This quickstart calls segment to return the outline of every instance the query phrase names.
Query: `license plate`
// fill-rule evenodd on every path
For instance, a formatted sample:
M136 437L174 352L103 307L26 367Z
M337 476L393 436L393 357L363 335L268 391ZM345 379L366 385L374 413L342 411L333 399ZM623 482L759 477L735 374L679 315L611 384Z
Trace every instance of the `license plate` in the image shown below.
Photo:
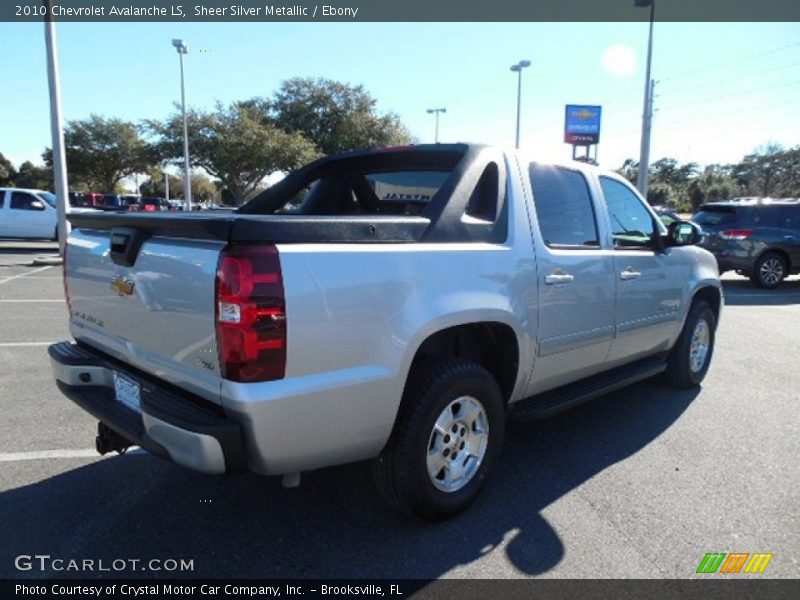
M116 400L120 402L135 412L141 412L140 405L140 385L129 378L119 373L114 372L113 375Z

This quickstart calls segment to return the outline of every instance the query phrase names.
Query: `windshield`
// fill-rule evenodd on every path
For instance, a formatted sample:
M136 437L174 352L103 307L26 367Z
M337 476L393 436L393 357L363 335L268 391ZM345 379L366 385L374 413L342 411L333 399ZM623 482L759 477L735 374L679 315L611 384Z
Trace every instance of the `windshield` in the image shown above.
M55 208L56 206L57 197L53 193L49 192L41 192L37 194L41 199L48 203L51 207Z

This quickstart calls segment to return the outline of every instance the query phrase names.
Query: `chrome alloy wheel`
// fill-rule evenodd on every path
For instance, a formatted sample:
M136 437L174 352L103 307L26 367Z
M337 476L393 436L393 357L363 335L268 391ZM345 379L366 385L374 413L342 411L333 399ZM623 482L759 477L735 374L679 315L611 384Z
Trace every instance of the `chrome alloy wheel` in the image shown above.
M694 329L690 343L689 356L690 367L693 373L697 373L701 371L705 365L709 352L711 338L709 324L705 319L701 318L697 323Z
M759 274L763 282L768 285L777 285L782 279L784 275L784 270L782 262L778 258L772 257L764 261L761 265L759 270Z
M428 473L431 481L438 490L449 493L456 492L468 484L476 474L485 456L488 445L489 426L487 413L480 401L471 396L462 396L452 401L440 414L435 423L429 439L427 458Z

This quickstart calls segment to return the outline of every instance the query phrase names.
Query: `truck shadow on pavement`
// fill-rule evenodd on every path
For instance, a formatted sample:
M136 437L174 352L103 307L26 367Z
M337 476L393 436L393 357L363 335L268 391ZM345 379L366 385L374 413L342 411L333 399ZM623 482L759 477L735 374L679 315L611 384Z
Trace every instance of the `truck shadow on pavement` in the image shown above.
M469 576L488 577L543 574L557 565L565 554L564 542L540 512L606 468L629 457L655 440L680 417L699 391L674 391L655 382L644 382L538 423L510 422L500 468L471 509L447 523L429 525L407 520L386 508L374 490L366 462L305 474L300 489L283 489L278 479L247 475L212 477L196 474L140 452L98 461L44 479L35 472L37 461L12 463L11 468L29 471L24 477L38 482L0 494L0 512L5 518L0 568L1 577L108 577L391 578L437 578L460 566L471 565ZM22 554L46 554L67 559L102 558L108 566L113 559L185 558L194 560L194 571L182 573L128 571L93 573L16 571L13 557ZM625 494L635 494L635 486L620 486L621 503ZM518 571L509 571L507 561Z

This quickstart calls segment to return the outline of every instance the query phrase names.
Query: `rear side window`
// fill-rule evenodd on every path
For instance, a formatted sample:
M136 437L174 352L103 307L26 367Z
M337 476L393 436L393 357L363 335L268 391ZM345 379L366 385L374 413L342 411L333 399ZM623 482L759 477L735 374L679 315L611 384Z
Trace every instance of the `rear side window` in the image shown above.
M752 223L754 226L767 227L779 227L780 207L774 206L762 206L754 209L753 212Z
M575 248L595 248L599 246L599 239L592 201L587 182L581 173L563 168L531 163L529 170L536 212L542 237L547 246Z
M4 204L5 194L6 194L5 190L0 190L0 209L3 208Z
M800 205L795 206L786 206L781 208L781 226L785 228L796 230L800 230ZM0 198L0 205L2 204L2 200ZM2 196L1 192L0 196Z
M701 226L719 227L724 226L733 225L737 223L737 215L736 210L732 207L716 207L711 206L704 207L692 217L692 221Z

